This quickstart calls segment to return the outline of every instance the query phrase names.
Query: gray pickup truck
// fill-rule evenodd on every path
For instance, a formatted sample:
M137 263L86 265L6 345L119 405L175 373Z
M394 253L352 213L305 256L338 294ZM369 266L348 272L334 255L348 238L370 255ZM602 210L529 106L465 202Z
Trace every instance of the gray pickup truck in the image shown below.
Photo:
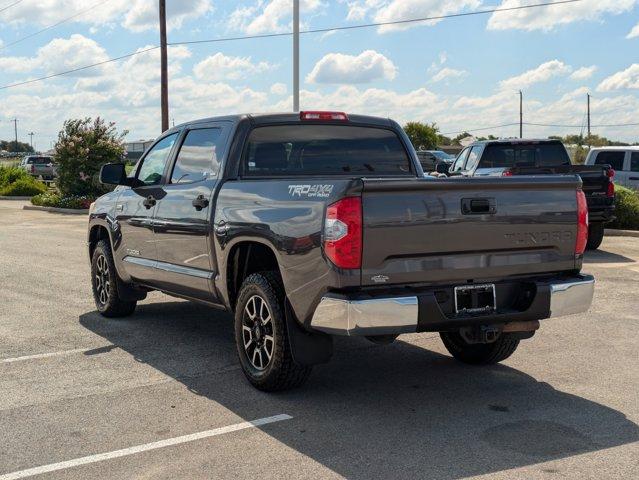
M531 338L543 319L587 311L595 288L593 277L580 273L588 233L586 203L578 176L437 179L425 177L411 143L398 124L388 119L331 112L303 112L295 114L238 115L193 121L168 130L146 151L129 177L122 164L107 164L101 169L101 182L119 186L91 205L88 234L92 289L97 310L106 317L129 316L148 291L156 290L233 312L238 355L245 375L255 387L269 392L301 385L315 365L331 358L333 335L363 336L377 343L391 343L400 333L439 332L447 350L460 361L473 364L490 364L504 360L513 353L522 339Z
M23 158L20 164L20 167L27 171L31 175L37 178L41 178L44 180L53 180L57 175L57 170L52 157L40 155L31 155Z

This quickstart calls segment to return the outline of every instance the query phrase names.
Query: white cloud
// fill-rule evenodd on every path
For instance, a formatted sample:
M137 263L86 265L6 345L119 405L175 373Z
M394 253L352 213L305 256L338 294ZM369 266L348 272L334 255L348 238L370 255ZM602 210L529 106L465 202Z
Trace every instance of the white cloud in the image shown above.
M228 24L231 28L242 31L248 34L255 34L281 32L288 28L288 22L292 16L292 0L258 0L251 6L239 7L231 13ZM325 4L320 0L300 0L300 7L301 13L311 13L319 11Z
M51 40L48 44L38 49L34 57L0 57L0 68L10 72L23 73L41 69L48 73L56 73L60 71L69 70L102 61L109 58L104 48L91 39L79 34L73 34L68 39L58 38ZM92 69L82 70L81 76L87 76L99 75L106 67L97 67Z
M580 2L535 8L530 8L505 12L496 12L492 14L488 22L488 29L493 30L519 29L524 30L550 30L557 26L572 23L578 21L588 21L601 20L605 14L618 14L630 11L639 0L581 0ZM547 3L547 0L503 0L497 8L509 8L532 4Z
M631 30L626 37L628 39L639 37L639 23L636 24Z
M250 57L239 57L227 56L219 52L214 55L210 56L196 64L194 68L194 73L197 78L217 81L226 79L231 80L236 80L248 75L260 73L271 69L275 67L267 62L253 63Z
M72 22L83 23L94 26L100 26L119 23L124 27L132 31L140 31L158 28L158 11L157 2L148 0L112 0L96 6L86 13L73 17ZM84 0L24 0L11 8L1 13L3 22L14 25L31 24L50 25L61 21L72 15L82 12L95 3ZM211 0L181 0L167 2L167 29L180 28L185 21L201 17L212 9Z
M376 22L389 22L408 19L426 17L433 17L457 13L467 10L477 8L482 4L481 0L356 0L348 3L349 9L347 20L361 20L369 15ZM406 29L426 25L433 26L442 20L430 20L431 21L380 26L378 31L382 33Z
M627 69L617 72L603 80L597 87L597 91L610 91L622 89L639 89L639 64L635 63L628 67Z
M469 73L465 70L461 70L445 67L438 72L430 79L434 82L438 82L449 79L460 78L465 76Z
M536 83L547 81L553 77L566 75L571 71L571 67L556 59L544 63L533 69L527 71L521 74L507 79L500 82L500 87L504 89L519 89L524 88Z
M283 83L274 83L270 88L270 93L274 94L275 95L285 95L287 92L287 85Z
M310 83L338 84L342 83L346 84L365 83L380 79L393 80L397 72L397 68L392 61L382 54L372 50L367 50L356 56L337 53L331 53L327 54L320 60L316 64L313 69L306 77L306 81Z
M593 66L579 68L573 72L570 76L571 79L576 80L585 80L591 77L598 68L596 65L591 65Z

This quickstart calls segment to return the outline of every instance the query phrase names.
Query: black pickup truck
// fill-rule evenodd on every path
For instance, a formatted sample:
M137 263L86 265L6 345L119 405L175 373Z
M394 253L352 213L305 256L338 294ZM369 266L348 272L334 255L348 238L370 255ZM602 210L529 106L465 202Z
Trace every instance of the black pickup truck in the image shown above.
M560 141L548 139L541 140L513 139L477 141L464 149L458 156L450 167L440 166L452 176L476 176L551 175L579 175L583 183L582 187L587 200L589 215L589 232L587 249L597 249L603 240L605 223L614 220L615 197L614 180L615 170L609 165L572 165L565 147Z
M92 204L87 232L93 294L98 311L106 317L130 315L149 290L156 290L234 312L235 334L240 363L249 381L259 389L273 391L301 385L314 365L330 360L334 335L364 336L376 343L390 343L402 332L440 332L444 345L456 359L473 364L496 363L512 355L521 340L532 337L542 319L587 311L592 300L594 278L580 273L587 236L587 209L578 176L437 179L425 177L410 141L398 124L387 119L332 112L303 112L295 114L240 115L205 119L177 126L161 135L139 161L129 177L121 164L106 164L101 171L102 182L119 186Z

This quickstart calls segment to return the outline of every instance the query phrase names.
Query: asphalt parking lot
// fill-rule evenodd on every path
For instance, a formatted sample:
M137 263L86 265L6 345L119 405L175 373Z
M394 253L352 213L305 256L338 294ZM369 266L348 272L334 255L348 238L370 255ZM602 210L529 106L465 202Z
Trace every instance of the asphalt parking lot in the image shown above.
M606 237L600 251L588 255L585 269L598 279L595 302L589 314L546 321L539 332L500 366L476 368L454 362L434 334L404 335L391 346L377 346L364 340L339 339L332 363L317 367L303 389L275 395L258 392L246 383L236 358L230 315L156 293L140 304L135 316L122 320L105 320L96 314L91 297L85 242L86 217L22 210L23 201L0 201L0 480L32 477L64 479L145 478L426 478L639 479L639 238Z

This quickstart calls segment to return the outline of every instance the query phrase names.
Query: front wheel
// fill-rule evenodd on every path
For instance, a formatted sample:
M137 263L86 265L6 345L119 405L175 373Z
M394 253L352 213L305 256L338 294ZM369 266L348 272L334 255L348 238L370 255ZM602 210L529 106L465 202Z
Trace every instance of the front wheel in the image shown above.
M602 242L604 237L604 223L595 223L589 225L588 232L588 236L586 248L589 250L594 250L598 249Z
M484 343L471 344L466 341L459 332L440 332L440 336L446 348L454 358L464 363L478 365L494 364L502 361L511 356L518 346L520 340L507 333L502 333L495 342L483 344Z
M238 353L243 372L251 384L260 390L267 391L279 391L293 388L304 384L312 368L296 364L292 356L283 308L284 297L279 276L272 272L262 272L249 275L243 283L238 296L235 313L235 336Z
M91 263L92 290L96 307L99 313L106 317L124 317L132 314L136 307L136 301L126 301L121 298L118 289L118 281L112 254L109 243L105 240L100 240L97 244L92 254Z

